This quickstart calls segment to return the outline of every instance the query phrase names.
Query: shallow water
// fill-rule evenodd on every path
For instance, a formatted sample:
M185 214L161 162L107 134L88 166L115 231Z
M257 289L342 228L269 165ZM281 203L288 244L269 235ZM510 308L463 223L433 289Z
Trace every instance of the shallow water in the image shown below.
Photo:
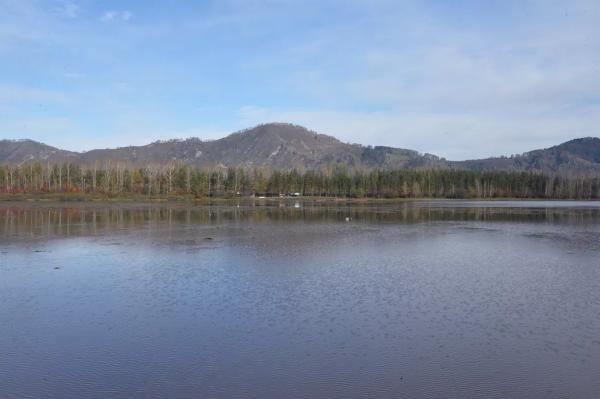
M0 398L381 398L600 398L600 203L573 202L476 202L436 201L362 205L341 205L280 201L209 207L84 205L75 207L0 205Z

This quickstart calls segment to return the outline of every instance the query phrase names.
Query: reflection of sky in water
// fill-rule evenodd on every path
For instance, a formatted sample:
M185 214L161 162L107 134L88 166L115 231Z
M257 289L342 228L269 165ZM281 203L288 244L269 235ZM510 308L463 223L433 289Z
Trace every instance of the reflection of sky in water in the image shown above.
M54 209L36 207L0 209L0 397L28 397L390 397L499 398L600 397L600 325L599 210L587 208L513 209L435 206L395 205L359 207L293 207L288 207L203 208L129 207Z

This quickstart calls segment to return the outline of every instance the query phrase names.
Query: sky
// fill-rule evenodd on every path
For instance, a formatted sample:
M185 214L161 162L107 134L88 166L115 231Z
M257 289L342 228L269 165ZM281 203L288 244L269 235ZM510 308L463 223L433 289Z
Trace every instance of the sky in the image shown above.
M211 140L260 123L287 122L298 124L347 142L408 148L457 160L514 154L547 147L578 137L600 136L600 1L506 0L497 1L305 0L128 1L60 0L0 0L0 139L30 138L64 149L82 151L97 148L147 144L158 139L197 137Z

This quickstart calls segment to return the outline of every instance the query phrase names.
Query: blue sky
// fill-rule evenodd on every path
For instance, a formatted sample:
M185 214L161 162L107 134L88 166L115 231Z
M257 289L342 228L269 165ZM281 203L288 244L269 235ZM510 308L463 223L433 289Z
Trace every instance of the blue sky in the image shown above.
M197 137L213 139L262 122L280 121L300 124L348 142L409 148L457 159L516 153L551 145L577 137L600 135L600 1L519 1L255 0L182 1L0 0L0 138L30 138L71 150L145 144L158 139Z

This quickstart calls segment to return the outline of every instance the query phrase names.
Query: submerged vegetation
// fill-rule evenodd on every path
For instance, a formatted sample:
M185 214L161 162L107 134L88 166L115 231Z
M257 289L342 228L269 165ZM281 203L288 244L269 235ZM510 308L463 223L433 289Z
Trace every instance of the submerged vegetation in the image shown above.
M600 199L600 177L582 177L554 176L525 172L473 171L451 169L350 171L344 167L332 167L316 171L280 170L270 170L259 168L198 168L184 164L150 165L142 168L128 167L118 164L101 167L82 167L74 163L52 164L32 163L18 166L0 166L0 193L20 194L69 193L112 196L133 195L159 196L164 195L192 195L197 198L210 197L226 197L260 195L273 196L292 193L305 196L357 198L518 198Z

